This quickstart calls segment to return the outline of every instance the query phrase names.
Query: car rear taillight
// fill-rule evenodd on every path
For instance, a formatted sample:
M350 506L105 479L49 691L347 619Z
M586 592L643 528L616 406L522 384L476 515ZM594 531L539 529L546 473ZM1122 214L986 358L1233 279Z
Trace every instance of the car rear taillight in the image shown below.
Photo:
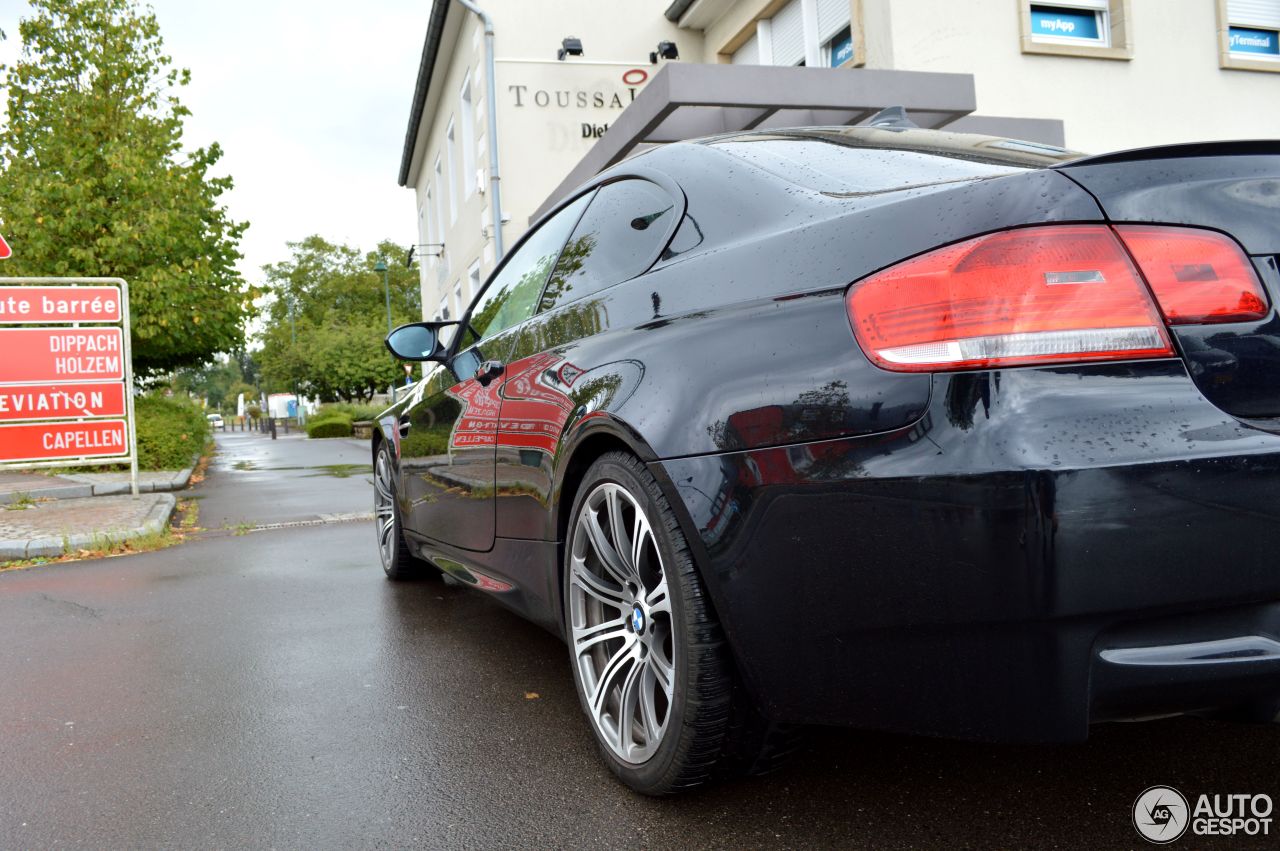
M891 371L926 372L993 367L1170 356L1174 354L1162 320L1131 260L1110 227L1103 225L1067 225L1026 228L983 236L939 249L896 265L853 285L845 300L857 340L873 363Z
M1258 277L1246 255L1232 239L1215 231L1184 227L1136 225L1120 225L1115 229L1137 263L1168 323L1172 325L1220 323L1263 319L1268 311L1267 301Z

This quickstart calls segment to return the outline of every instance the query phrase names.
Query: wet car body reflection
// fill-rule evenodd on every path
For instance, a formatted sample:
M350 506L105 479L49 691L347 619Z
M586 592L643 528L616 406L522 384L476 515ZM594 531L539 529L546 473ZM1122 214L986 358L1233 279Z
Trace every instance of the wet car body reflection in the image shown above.
M982 739L1067 740L1083 738L1093 722L1280 700L1280 657L1196 660L1163 667L1110 664L1103 650L1208 644L1241 635L1280 639L1280 574L1272 568L1280 471L1280 270L1280 228L1259 228L1256 219L1280 223L1254 172L1277 172L1276 153L1251 153L1242 179L1223 148L1154 155L1181 188L1148 193L1113 175L1144 155L1075 163L1071 154L992 160L995 141L919 143L858 128L750 136L662 148L610 169L576 197L584 204L616 182L647 181L666 199L642 223L663 237L640 273L582 295L573 288L602 245L570 227L525 317L478 343L469 359L433 367L424 391L384 416L378 440L397 446L416 520L405 533L423 557L458 567L502 603L564 635L561 575L569 507L586 466L604 451L624 449L645 463L673 504L748 691L770 720L833 723ZM915 372L886 370L861 351L845 302L851 287L894 265L983 235L1060 226L1113 226L1117 221L1166 223L1235 233L1267 297L1266 315L1233 322L1161 326L1168 352L1125 360ZM991 172L854 192L812 191L718 146L836 136L875 157L878 144L946 158L948 145L976 145ZM502 362L504 374L486 386L471 376L485 358ZM420 430L440 435L427 455L403 450ZM1214 194L1203 204L1185 185Z

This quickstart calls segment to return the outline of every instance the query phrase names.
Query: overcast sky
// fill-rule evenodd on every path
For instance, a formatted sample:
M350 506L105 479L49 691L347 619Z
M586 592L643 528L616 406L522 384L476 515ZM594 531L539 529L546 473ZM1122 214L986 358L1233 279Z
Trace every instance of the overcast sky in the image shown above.
M151 0L168 50L177 66L190 68L193 80L181 96L194 115L187 119L185 141L191 148L217 140L226 150L220 168L235 179L236 189L224 197L234 219L252 223L242 245L242 272L256 282L261 265L285 258L285 243L315 233L369 250L383 237L408 245L416 238L413 193L397 186L396 180L415 77L430 6L429 0ZM0 0L0 26L10 38L0 48L5 63L18 56L18 21L29 10L25 0Z

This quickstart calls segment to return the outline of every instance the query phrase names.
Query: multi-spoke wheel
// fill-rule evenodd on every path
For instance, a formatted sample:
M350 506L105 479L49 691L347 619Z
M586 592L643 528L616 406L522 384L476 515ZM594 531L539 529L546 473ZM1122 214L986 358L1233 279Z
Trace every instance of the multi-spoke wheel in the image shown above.
M592 489L577 517L570 559L569 605L572 640L578 675L585 689L590 716L604 743L624 762L638 765L653 755L670 720L675 670L675 642L667 580L651 526L636 498L619 484L605 482Z
M610 768L635 790L659 795L697 784L707 778L723 746L729 716L730 678L721 635L671 510L651 474L638 460L624 453L610 453L597 460L587 472L574 503L566 548L565 581L566 629L579 697Z
M435 570L430 564L413 556L410 552L404 538L398 504L396 500L396 466L389 446L385 442L379 446L374 466L374 511L378 545L381 564L388 578L395 580L414 578L428 574Z

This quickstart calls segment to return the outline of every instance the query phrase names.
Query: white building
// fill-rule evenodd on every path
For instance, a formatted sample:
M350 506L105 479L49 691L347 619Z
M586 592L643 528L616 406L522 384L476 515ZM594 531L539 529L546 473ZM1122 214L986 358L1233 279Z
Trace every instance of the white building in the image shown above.
M494 82L504 245L511 246L540 208L591 174L645 145L721 131L812 123L857 123L881 106L902 103L918 124L987 131L1094 152L1174 142L1235 138L1280 138L1280 0L739 0L475 0L494 22ZM434 0L405 142L399 182L416 190L418 212L417 235L425 317L456 317L498 261L492 225L486 55L481 20L456 0ZM807 65L801 75L745 67ZM650 57L669 41L679 59ZM731 66L713 71L676 67L690 64Z

